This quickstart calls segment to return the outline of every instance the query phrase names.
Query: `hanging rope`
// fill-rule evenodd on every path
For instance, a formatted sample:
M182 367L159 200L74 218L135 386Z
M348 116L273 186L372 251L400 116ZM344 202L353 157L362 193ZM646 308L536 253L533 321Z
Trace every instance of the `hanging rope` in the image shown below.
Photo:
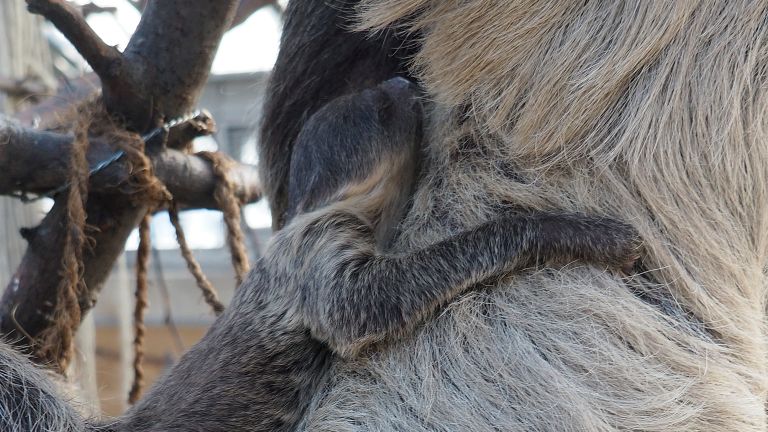
M175 230L178 243L180 250L190 272L196 280L198 286L202 292L206 302L212 309L216 315L220 315L224 311L224 306L220 301L217 293L215 289L203 272L201 267L192 254L187 242L179 219L178 208L176 202L172 201L169 206L168 211L169 218Z
M98 137L111 143L122 151L121 155L110 160L107 164L123 157L130 167L130 179L120 190L136 205L155 209L167 204L170 219L175 229L180 250L190 272L196 280L206 302L218 316L225 309L216 291L193 256L179 221L178 206L162 182L154 175L151 161L145 153L145 143L140 135L127 131L107 114L100 97L96 96L83 103L69 114L59 118L56 127L63 131L67 129L66 125L74 123L72 130L74 136L69 164L69 177L66 185L55 192L57 200L66 199L65 221L66 229L63 250L61 277L57 306L52 315L55 325L48 328L32 343L36 357L46 359L57 372L64 374L72 358L74 334L80 323L82 311L79 301L85 289L83 278L84 271L83 252L88 243L85 207L88 195L88 181L92 171L86 157L89 145L89 137ZM242 283L250 267L241 226L242 203L235 194L236 188L229 173L234 161L219 153L203 152L199 154L210 162L217 180L213 196L222 211L227 229L227 240L238 286ZM134 313L134 378L128 398L133 405L140 397L144 382L143 360L146 331L144 320L148 304L148 268L151 251L150 238L151 210L143 218L139 227L139 245L136 261L136 297Z
M244 236L241 226L241 208L242 204L235 194L235 185L229 174L234 162L228 157L220 153L206 152L199 152L198 155L210 161L214 172L218 180L213 196L223 213L227 232L227 240L230 250L233 267L235 271L237 286L241 285L250 268L248 256L245 246Z
M71 185L66 195L66 209L65 218L66 230L63 248L61 267L58 306L53 312L53 320L55 324L41 334L35 344L35 356L55 362L51 366L59 373L64 374L71 360L73 352L73 342L75 333L81 321L81 308L79 302L80 293L84 290L83 248L86 243L85 229L86 215L85 207L88 194L88 177L89 167L86 157L89 145L88 134L94 114L92 110L93 102L86 102L78 107L69 165L69 181Z
M149 207L139 226L139 244L136 260L136 281L134 319L134 338L133 342L134 356L133 365L134 377L128 398L130 404L134 404L139 398L143 389L144 379L143 363L146 328L144 320L148 304L148 269L151 250L150 225L152 209L171 199L171 195L161 181L154 175L151 161L145 153L145 143L138 134L126 131L113 123L110 118L101 123L103 130L99 131L100 135L123 151L124 157L130 166L130 179L123 187L123 191L135 205Z
M144 359L144 343L146 328L144 324L144 319L148 304L147 293L148 295L148 267L151 250L150 228L151 216L151 212L149 212L143 217L139 227L139 244L136 261L137 281L135 296L134 321L134 338L133 342L134 354L133 367L134 373L134 377L127 401L132 405L138 400L141 394L144 382L143 357Z
M134 338L133 342L134 356L133 365L134 377L127 401L132 405L140 398L144 384L144 376L143 363L146 328L144 320L148 306L148 271L151 248L150 226L153 209L173 198L165 186L154 174L152 164L145 152L145 143L139 135L122 130L115 129L110 137L124 153L131 166L131 178L126 187L126 192L136 205L148 205L149 209L143 218L139 226L139 245L136 258L136 281L134 319Z

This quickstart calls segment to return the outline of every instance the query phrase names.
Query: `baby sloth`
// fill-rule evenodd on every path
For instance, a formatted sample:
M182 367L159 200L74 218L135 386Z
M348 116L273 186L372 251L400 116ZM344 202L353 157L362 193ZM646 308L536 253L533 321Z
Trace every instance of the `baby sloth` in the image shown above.
M413 328L447 302L484 279L545 263L562 264L578 261L618 269L635 260L639 240L631 227L612 219L574 214L529 211L503 216L418 250L384 254L415 182L422 127L422 113L417 91L407 80L396 78L364 91L331 101L308 121L299 136L292 158L289 194L288 225L277 234L229 306L208 332L127 416L112 426L117 430L146 431L198 430L203 431L294 431L311 399L337 358L354 357L375 342L395 339Z

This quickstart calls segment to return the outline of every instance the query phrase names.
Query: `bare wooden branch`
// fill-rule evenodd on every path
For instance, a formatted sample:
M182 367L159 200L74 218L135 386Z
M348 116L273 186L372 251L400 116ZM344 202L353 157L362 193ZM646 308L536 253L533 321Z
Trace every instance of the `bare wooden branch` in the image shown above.
M137 64L129 65L124 56L114 47L108 45L96 34L76 7L64 0L26 0L30 12L40 14L53 23L74 46L92 68L101 81L103 99L109 113L127 122L132 130L142 130L151 126L153 116L151 108L151 98L144 94L144 67ZM117 101L122 105L120 109L116 109Z
M114 47L107 45L93 30L87 23L84 17L78 9L67 1L63 0L27 0L28 10L33 13L42 15L54 24L74 46L104 83L109 83L110 86L121 86L121 82L115 82L123 74L121 70L124 64L122 54Z
M223 34L231 26L238 0L168 0L148 2L139 25L123 55L110 47L106 48L73 8L60 0L27 0L31 10L46 16L70 39L89 62L102 80L103 101L109 113L122 119L129 129L143 133L162 123L164 118L175 118L189 111L194 107L206 81L214 55ZM0 333L17 342L20 349L34 347L34 341L41 332L52 328L51 313L57 306L61 253L64 240L65 200L57 200L38 228L27 232L30 243L20 266L0 300ZM93 247L84 253L84 279L86 287L79 300L83 316L91 308L115 260L122 252L128 235L148 209L146 205L134 205L123 193L89 193L87 208L87 222L92 228ZM36 359L42 363L56 363L61 359Z
M68 170L67 161L72 142L72 136L17 127L0 128L0 173L0 195L9 195L17 193L43 194L56 188L66 182ZM164 183L176 200L186 208L200 208L219 209L213 197L217 179L209 161L205 158L172 149L167 149L151 155L156 176ZM90 187L91 193L114 194L123 191L130 178L130 166L125 160L119 160L92 176ZM231 173L235 188L235 195L243 204L260 200L261 190L256 167L245 164L235 164ZM92 140L87 157L90 165L94 166L110 157L116 150L115 146L99 140ZM204 119L213 120L203 114Z
M62 252L67 237L63 222L67 211L66 200L58 199L39 226L26 231L25 236L29 243L21 263L0 300L0 333L13 342L21 349L34 354L38 335L51 328L57 328L53 320L54 312L58 306ZM129 199L98 200L89 200L86 207L88 228L87 233L97 246L85 249L83 258L86 268L83 276L87 289L80 293L78 302L83 315L92 308L102 285L108 276L114 261L124 247L125 240L139 221L139 217L128 219L126 215L135 215ZM42 365L57 365L61 359L55 358L35 358Z
M82 77L68 81L54 97L45 100L39 104L16 115L27 124L31 124L39 117L45 117L56 111L75 104L83 100L95 90L94 85L102 85L93 72ZM144 105L148 107L152 105L152 101L139 98L135 95L141 93L133 69L140 69L140 67L125 67L118 70L120 76L110 80L103 85L106 101L114 100L121 101L127 105L138 106ZM240 0L238 4L235 15L230 28L238 25L245 21L256 11L265 6L270 6L280 10L280 6L276 0ZM138 131L149 126L150 120L137 114L141 124L131 128ZM147 0L134 0L129 2L140 11L143 11L147 4ZM177 141L171 137L169 144L174 148L180 148L185 143L180 143L176 146ZM85 8L93 3L82 6L83 14L87 15ZM193 39L178 42L181 43L194 43ZM101 8L109 12L112 8ZM82 25L87 25L82 21Z
M219 205L214 198L214 190L217 184L217 179L210 162L204 158L169 149L153 157L152 160L158 177L164 183L176 200L186 208L204 208L220 210ZM255 166L244 164L235 164L229 173L234 184L234 194L242 204L257 202L263 195L257 170Z
M195 104L207 80L212 62L221 37L230 26L239 0L164 0L148 2L144 10L141 21L123 54L135 75L140 76L140 92L146 105L131 108L142 108L137 112L124 106L124 100L106 98L105 103L109 112L123 114L130 125L138 130L154 127L163 119L178 117L188 112ZM146 114L150 114L148 123Z

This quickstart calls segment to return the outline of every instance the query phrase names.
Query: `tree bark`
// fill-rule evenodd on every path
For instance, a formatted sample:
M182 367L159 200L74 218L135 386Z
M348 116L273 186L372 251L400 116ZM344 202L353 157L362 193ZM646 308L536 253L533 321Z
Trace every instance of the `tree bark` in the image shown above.
M180 116L193 108L207 79L210 67L221 37L231 24L238 2L234 0L169 0L150 2L145 9L141 21L126 50L116 59L112 50L106 53L107 60L98 57L102 43L78 21L83 17L61 11L68 5L58 0L26 0L31 10L42 12L75 43L77 48L89 61L102 82L104 103L109 113L124 120L129 129L143 133L161 124L163 120ZM66 199L58 199L37 229L26 232L30 244L21 263L0 301L0 332L16 342L19 348L33 347L37 336L47 329L56 329L51 315L57 306L58 290L61 286L59 273L64 237ZM127 237L148 209L146 205L134 205L124 194L90 193L86 208L88 225L96 228L89 233L93 240L92 247L84 252L84 280L87 288L78 299L83 315L92 307L113 264L122 251ZM58 365L61 358L35 358L42 364Z
M0 116L0 173L0 195L10 195L20 193L45 194L66 183L69 171L68 160L73 136L23 128L13 125L4 126ZM202 157L168 148L155 153L151 158L155 174L166 186L177 202L187 208L202 208L217 209L218 205L212 196L218 181L209 161ZM118 160L91 176L90 193L115 194L123 192L131 174L130 162L123 160ZM251 203L261 198L261 190L257 171L255 166L234 162L231 175L235 188L235 196L243 203ZM100 140L91 140L88 155L89 164L93 167L111 157L118 150L115 146Z

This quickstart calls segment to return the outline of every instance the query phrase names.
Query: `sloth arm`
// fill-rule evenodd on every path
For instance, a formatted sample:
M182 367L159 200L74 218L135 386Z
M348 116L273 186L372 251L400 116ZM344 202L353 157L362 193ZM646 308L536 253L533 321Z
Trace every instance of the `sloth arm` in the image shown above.
M314 338L326 343L336 354L346 357L355 356L368 345L410 330L425 317L470 287L493 276L522 271L538 264L562 265L577 261L607 268L624 269L636 260L639 244L637 234L630 226L612 219L574 214L559 214L540 212L529 212L502 217L480 225L413 252L394 255L377 254L374 249L375 240L373 232L358 221L338 219L334 223L322 224L323 232L316 239L317 256L308 256L308 271L303 287L303 303L304 319Z

